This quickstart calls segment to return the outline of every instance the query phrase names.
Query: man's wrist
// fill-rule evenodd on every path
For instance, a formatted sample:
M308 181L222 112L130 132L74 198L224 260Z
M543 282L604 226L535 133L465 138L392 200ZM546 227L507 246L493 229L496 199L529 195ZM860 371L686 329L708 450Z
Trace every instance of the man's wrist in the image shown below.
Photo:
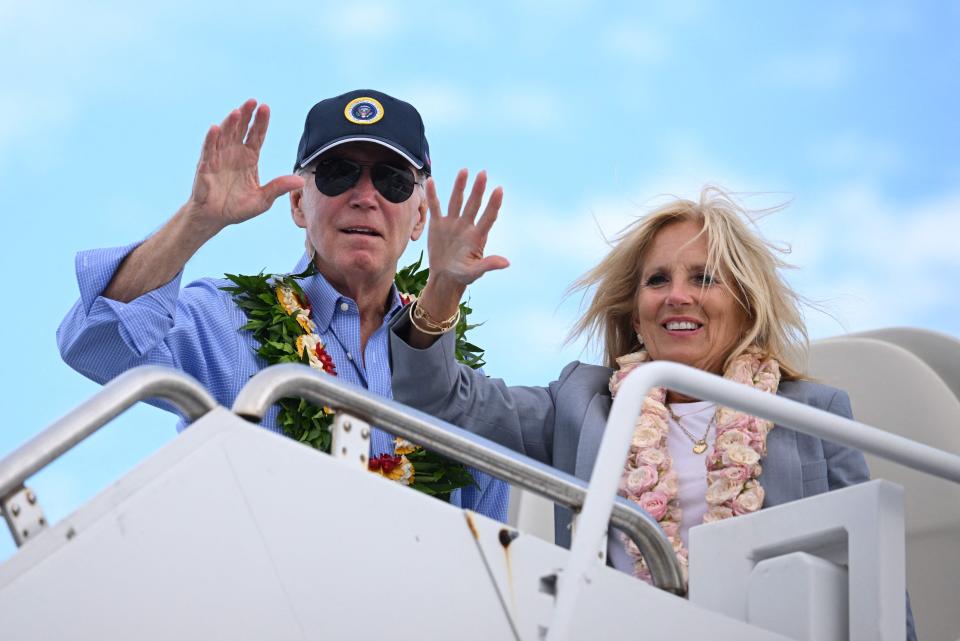
M431 274L420 297L420 307L432 317L444 319L450 317L457 311L461 299L466 289L465 285L455 280Z
M222 231L224 226L220 221L204 214L201 207L192 201L187 201L177 212L174 216L174 225L193 248L195 250Z

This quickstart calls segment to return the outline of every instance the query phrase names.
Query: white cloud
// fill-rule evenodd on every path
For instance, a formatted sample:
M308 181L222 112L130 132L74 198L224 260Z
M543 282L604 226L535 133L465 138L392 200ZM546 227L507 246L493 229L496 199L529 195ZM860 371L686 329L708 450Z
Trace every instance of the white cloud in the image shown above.
M7 8L0 24L0 38L7 49L15 53L19 67L55 83L82 81L77 75L78 71L89 72L95 69L95 62L106 53L114 51L117 47L142 42L161 10L151 8L147 5L134 7L125 5L111 6L94 3L81 4L52 0L41 0L34 3L21 3Z
M321 12L324 31L341 40L355 40L357 45L353 50L354 55L361 56L365 54L364 47L376 41L393 38L409 27L412 10L410 6L384 2L367 2L365 3L331 3Z
M772 178L747 177L711 158L696 139L686 134L665 135L664 150L664 168L657 174L645 175L640 179L623 181L631 186L620 192L589 195L580 203L570 205L563 212L544 205L518 187L505 184L506 203L488 244L491 250L509 257L535 255L529 262L544 265L555 264L563 267L562 272L570 272L573 265L577 275L595 264L609 249L609 243L630 224L646 212L675 198L698 199L701 190L706 183L720 185L744 193L748 206L759 209L782 203L790 198L787 193L761 193L759 189L774 184Z
M488 241L488 252L505 255L513 263L508 271L498 275L489 275L470 288L478 317L489 322L478 331L477 341L489 349L490 375L507 376L510 384L544 384L568 362L577 359L601 363L601 354L582 339L571 345L563 344L581 309L580 295L563 298L567 286L598 262L609 250L609 242L640 215L671 198L671 194L696 199L706 178L720 176L732 177L736 174L701 155L697 161L693 157L700 146L687 138L686 151L679 154L682 160L677 166L671 164L663 173L628 183L636 186L621 193L590 196L561 210L545 206L522 189L506 184L507 203ZM759 183L740 179L730 185L755 185Z
M106 83L116 82L102 62L116 56L117 52L145 46L158 20L161 9L152 6L136 7L70 3L57 0L41 0L33 4L17 3L3 6L0 22L0 38L6 56L17 61L4 69L4 83L0 90L0 158L7 155L13 141L52 134L71 121L86 99Z
M853 63L848 55L838 50L826 49L822 50L798 51L771 60L761 68L762 80L773 85L802 90L830 90L841 86L849 77L853 70Z
M491 235L489 246L498 248L497 252L508 256L523 256L531 252L543 255L545 259L561 259L567 266L572 262L588 265L609 250L604 238L611 238L629 222L629 218L623 215L622 208L601 204L595 208L561 212L555 211L519 196L510 195L510 204L506 207Z
M28 139L42 131L56 128L70 121L73 116L73 109L71 104L53 98L17 92L0 94L0 157L4 156L7 148L14 143Z
M498 90L492 94L483 109L490 124L507 128L516 128L548 130L556 128L562 124L564 117L561 99L553 92L544 88L526 86L524 87L510 87Z
M768 169L769 173L746 175L740 170L717 158L705 145L699 137L686 130L661 133L657 151L658 157L663 158L661 172L636 181L633 193L638 194L655 195L666 194L689 198L697 196L702 186L708 183L721 185L738 192L756 192L783 189L783 179L774 174L776 167L771 165Z
M502 287L495 297L471 287L471 299L474 305L476 319L485 323L471 332L471 340L487 349L487 374L506 379L509 384L524 384L543 385L556 376L564 365L573 360L600 362L601 358L593 349L584 349L585 341L581 339L571 344L566 343L567 336L579 313L576 300L568 300L558 306L562 287L566 283L559 277L547 283L535 283L529 272L510 276L510 290L514 295L522 288L531 294L526 296L504 295ZM498 280L503 284L506 275Z
M870 138L854 132L848 132L815 141L810 145L807 153L816 164L831 170L853 170L862 175L877 176L901 168L905 162L902 152L893 143L877 138Z
M601 46L609 54L617 58L625 58L633 63L652 64L661 62L667 57L668 49L662 30L634 22L614 25L601 36Z
M816 255L832 252L846 262L867 261L865 271L873 275L875 267L882 266L884 273L924 271L941 265L960 269L960 254L957 240L960 236L960 191L943 194L930 199L900 205L885 198L877 188L867 184L853 183L839 186L819 199L808 199L795 205L788 220L775 221L783 232L820 230L816 238L821 248ZM799 258L805 258L809 247L798 247Z
M452 3L435 5L425 9L417 5L389 0L375 0L364 3L345 3L326 0L314 5L304 5L300 3L284 3L279 7L293 20L305 24L323 38L332 38L338 42L340 58L347 64L376 68L369 62L383 63L377 58L396 43L409 44L419 56L409 59L413 69L419 66L432 67L430 61L437 51L453 48L464 49L478 45L488 46L490 40L491 20L498 18L491 12L479 12L472 6L462 7ZM272 6L271 11L276 12L278 7Z
M757 221L763 237L778 244L789 244L794 250L786 259L800 268L785 274L802 295L819 304L828 314L806 309L808 327L813 338L891 326L917 326L960 336L960 307L955 300L956 283L960 277L960 191L900 204L868 184L840 184L824 194L799 194L787 208ZM509 276L496 276L497 295L478 289L477 313L491 320L490 352L503 371L517 372L521 382L537 381L579 355L582 344L564 348L562 342L577 315L578 299L561 302L564 287L592 266L609 250L604 239L611 239L634 218L664 201L663 193L696 199L704 177L725 176L724 184L731 188L755 189L771 181L744 177L702 156L694 161L696 143L691 140L687 152L679 154L691 164L678 167L671 163L663 173L635 183L637 188L590 198L561 211L538 205L535 199L508 186L509 199L487 245L490 252L506 255L513 263ZM759 209L791 200L788 192L743 195L746 206ZM498 310L509 310L509 328L492 331L500 325ZM542 364L539 371L527 362L529 358Z
M718 8L709 0L675 0L657 7L663 14L667 18L674 22L679 23L690 22L702 18L712 9Z
M424 119L431 129L443 127L457 128L468 123L473 127L501 130L515 128L549 130L561 126L567 115L562 106L562 101L554 92L536 86L514 87L498 87L486 90L471 89L447 83L425 83L409 87L407 95L412 103L416 104Z
M431 7L429 14L422 17L431 24L421 26L424 34L429 34L429 38L425 40L424 48L428 55L441 48L451 46L461 50L467 47L480 46L486 48L492 40L501 35L493 32L495 22L498 28L502 17L493 12L487 12L479 5L467 5L463 6L451 3Z
M764 225L768 235L791 240L795 251L791 261L803 268L789 275L800 291L816 300L825 301L825 306L841 323L814 314L810 316L812 333L819 336L897 325L922 326L960 336L959 310L954 298L955 284L960 276L960 254L957 240L960 236L960 191L906 203L895 203L872 185L853 183L839 186L820 197L799 198L786 212L769 217Z
M871 2L860 6L835 5L835 14L830 21L844 32L855 35L863 33L873 33L883 35L894 35L913 32L922 26L918 9L908 3L892 2Z
M562 347L570 329L570 324L561 312L555 308L548 310L542 307L531 307L518 308L516 318L519 326L526 329L517 334L518 340L527 348L545 355L555 353Z
M411 103L415 105L430 129L444 127L456 127L473 119L475 107L469 92L465 88L447 84L424 84L409 86L406 93Z
M540 15L544 14L565 16L574 15L579 15L596 4L594 0L520 0L517 4L522 8L530 12Z

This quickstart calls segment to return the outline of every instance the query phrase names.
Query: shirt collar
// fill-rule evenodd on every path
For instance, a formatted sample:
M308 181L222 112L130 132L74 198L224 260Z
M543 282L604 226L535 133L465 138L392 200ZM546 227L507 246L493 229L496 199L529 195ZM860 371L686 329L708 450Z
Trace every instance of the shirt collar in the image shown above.
M356 301L338 292L319 272L299 281L310 302L312 313L312 319L316 325L318 333L326 333L329 328L338 305L344 301L356 308ZM395 284L392 284L389 297L390 303L384 318L384 324L388 323L402 308L403 304ZM294 268L291 273L296 274L304 272L308 267L312 258L308 253L304 253Z

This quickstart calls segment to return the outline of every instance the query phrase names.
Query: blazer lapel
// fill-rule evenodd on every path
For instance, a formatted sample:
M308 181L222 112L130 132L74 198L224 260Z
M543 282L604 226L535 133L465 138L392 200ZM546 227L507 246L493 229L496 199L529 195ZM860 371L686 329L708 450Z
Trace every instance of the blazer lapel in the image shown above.
M578 445L574 473L576 477L587 481L591 476L604 432L607 419L611 408L612 400L608 394L600 392L594 395L589 404L584 417Z
M762 460L763 472L758 479L765 492L764 508L803 498L802 486L801 465L797 442L797 432L781 426L775 426L768 435L767 446L767 456Z

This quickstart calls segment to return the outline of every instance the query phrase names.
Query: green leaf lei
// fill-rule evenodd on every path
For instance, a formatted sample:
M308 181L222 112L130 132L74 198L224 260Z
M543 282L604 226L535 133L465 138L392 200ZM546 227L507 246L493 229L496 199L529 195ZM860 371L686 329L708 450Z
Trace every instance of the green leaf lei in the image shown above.
M224 274L234 285L223 287L247 316L248 321L239 331L250 331L259 346L255 352L270 365L282 363L302 363L336 376L335 367L316 333L309 315L309 302L298 281L318 273L312 263L303 273L293 275L259 274L255 276ZM387 477L407 484L414 489L447 501L454 490L476 484L463 465L398 438L395 442L397 455L383 455L370 461L370 468ZM278 423L286 435L316 449L329 453L331 444L332 410L314 405L302 399L286 398L279 401ZM461 316L456 329L456 356L459 361L475 369L484 366L483 350L467 340L466 333L479 325L468 323L467 319L472 310L466 303L460 303ZM418 260L396 273L395 283L406 303L420 295L427 281L430 269L422 268L422 252ZM315 341L317 347L310 349L311 341Z

